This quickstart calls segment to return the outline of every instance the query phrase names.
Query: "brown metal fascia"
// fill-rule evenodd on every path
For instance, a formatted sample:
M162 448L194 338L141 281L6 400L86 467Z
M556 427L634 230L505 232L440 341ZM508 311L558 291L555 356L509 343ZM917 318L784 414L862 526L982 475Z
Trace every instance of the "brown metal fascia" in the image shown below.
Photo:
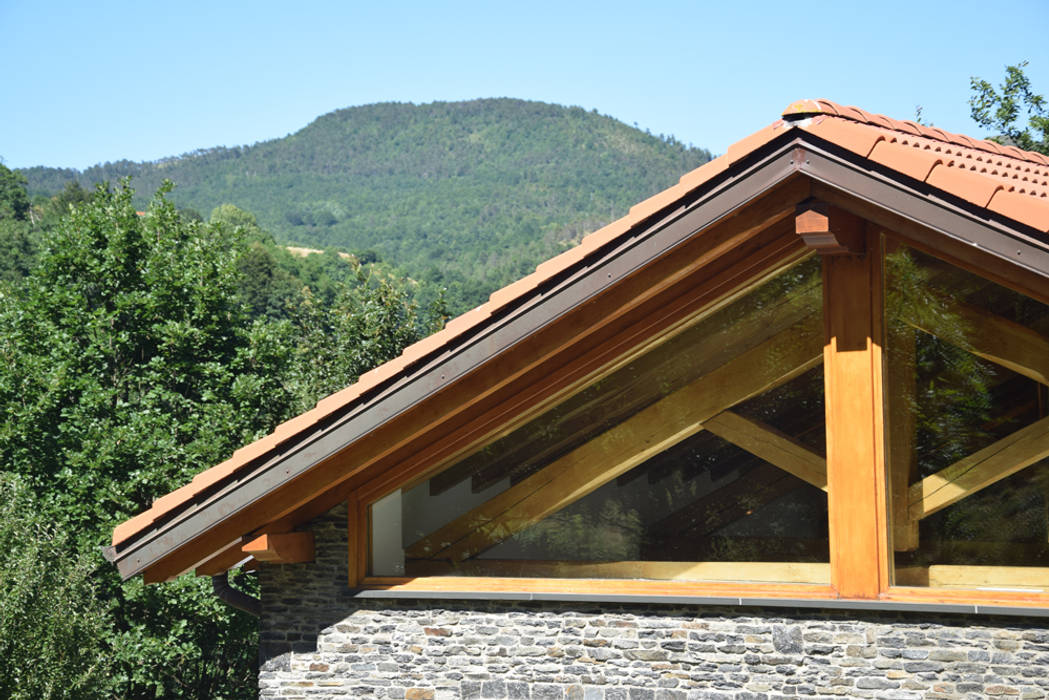
M799 171L829 186L902 217L912 220L949 238L973 247L1043 277L1049 277L1049 240L1042 234L984 208L979 207L841 149L806 132L802 132L808 142L799 147L796 160Z
M533 295L494 319L453 347L445 348L379 389L370 399L330 418L227 483L221 484L197 501L116 547L115 562L124 580L140 573L284 484L307 474L311 467L344 450L365 435L451 385L560 316L585 303L689 239L691 235L734 213L748 202L796 175L799 169L791 156L798 131L792 129L760 148L685 199L640 224L634 232L618 240L535 290ZM212 552L200 555L206 559Z

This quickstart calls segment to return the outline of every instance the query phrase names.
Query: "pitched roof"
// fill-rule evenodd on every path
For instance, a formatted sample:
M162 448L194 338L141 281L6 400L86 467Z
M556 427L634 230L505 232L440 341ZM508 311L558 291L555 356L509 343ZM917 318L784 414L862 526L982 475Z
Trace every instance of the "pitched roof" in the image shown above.
M119 546L154 528L156 524L189 507L206 492L237 479L243 472L338 413L367 402L369 398L431 357L455 347L462 338L483 328L499 313L530 298L539 288L635 233L656 214L711 184L764 146L786 134L808 134L867 161L874 168L880 167L897 176L919 182L941 193L1016 223L1021 232L1049 233L1049 157L905 121L899 121L824 100L804 100L791 104L773 124L732 145L724 155L681 177L677 184L632 207L626 216L585 237L580 244L539 265L533 273L493 293L485 303L448 322L444 329L406 348L400 356L362 375L355 384L320 401L313 409L278 426L273 433L234 452L228 460L197 475L190 483L154 501L152 507L115 528L112 543Z

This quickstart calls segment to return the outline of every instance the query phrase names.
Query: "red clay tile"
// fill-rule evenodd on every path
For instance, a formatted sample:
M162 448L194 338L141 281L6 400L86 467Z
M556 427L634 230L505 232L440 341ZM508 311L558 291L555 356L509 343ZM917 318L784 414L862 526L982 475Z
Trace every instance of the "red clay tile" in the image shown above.
M999 180L959 168L945 167L937 167L931 172L926 180L928 184L984 208L995 192L1004 187Z
M330 414L353 401L355 399L360 396L361 392L360 388L355 384L320 400L315 407L326 415ZM435 338L436 334L428 337Z
M878 142L885 140L885 134L881 130L873 129L849 120L830 118L813 124L805 128L808 132L832 142L863 157L867 157Z
M943 158L936 154L898 143L887 141L880 141L874 147L868 156L870 160L880 163L914 179L924 181L935 166L943 162Z
M855 107L839 107L838 112L840 116L864 123L868 123L869 115L866 111Z
M536 273L544 279L550 278L578 262L586 255L587 251L576 246L540 264L536 268Z
M727 159L727 164L731 164L748 155L781 134L786 125L781 121L768 126L743 139L730 145L726 153L723 157Z
M152 509L139 514L120 524L114 528L111 544L115 545L121 543L146 528L154 522L154 514Z
M706 163L698 168L680 177L679 182L687 191L691 191L704 184L727 169L730 164L727 158L723 157L719 157Z
M1044 197L1001 190L997 192L991 199L988 205L989 209L1043 232L1049 233L1049 197Z
M835 105L829 101L805 99L790 104L782 113L782 117L787 117L799 115L807 115L823 113L832 110L831 113L836 114Z
M644 219L656 213L665 207L675 202L679 201L686 191L679 183L631 207L629 211L630 217L637 221Z
M444 331L448 336L449 341L478 324L489 316L487 305L483 304L447 322Z

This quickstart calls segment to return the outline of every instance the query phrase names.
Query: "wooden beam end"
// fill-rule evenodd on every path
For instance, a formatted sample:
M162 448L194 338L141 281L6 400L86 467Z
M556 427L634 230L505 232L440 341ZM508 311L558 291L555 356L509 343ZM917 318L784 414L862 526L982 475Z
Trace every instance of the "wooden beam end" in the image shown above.
M865 239L862 220L849 213L818 200L810 198L797 205L795 216L795 231L805 244L822 255L862 255L865 251Z
M312 532L290 532L292 533L264 534L242 546L242 553L251 555L259 562L287 564L311 562L314 558L314 537Z

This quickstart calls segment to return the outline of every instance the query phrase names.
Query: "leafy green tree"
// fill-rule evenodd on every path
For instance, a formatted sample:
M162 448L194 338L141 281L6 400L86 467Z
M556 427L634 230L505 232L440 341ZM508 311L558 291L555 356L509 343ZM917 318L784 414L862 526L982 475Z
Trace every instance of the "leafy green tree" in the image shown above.
M30 207L30 202L26 188L27 181L23 174L16 171L12 171L0 162L0 219L11 219L23 221L27 219Z
M256 620L215 600L207 580L187 577L160 586L144 586L139 579L123 583L97 553L117 523L147 508L152 502L331 391L344 387L373 365L393 357L433 325L414 303L415 287L398 278L366 273L351 261L340 262L354 274L331 282L336 305L300 291L288 292L284 314L275 318L253 312L245 292L257 268L244 263L254 254L277 251L265 234L249 245L243 226L202 223L180 214L161 189L143 214L137 211L127 182L115 188L100 186L85 204L75 205L44 237L36 264L25 278L0 289L0 465L36 493L34 510L61 533L69 557L92 557L98 605L106 620L103 654L85 637L85 655L105 659L107 697L255 698ZM32 642L40 666L62 650ZM69 686L69 696L90 696Z
M1006 145L1014 145L1022 149L1049 155L1049 114L1044 97L1033 91L1030 82L1023 69L1029 64L1026 60L1016 65L1007 66L1005 79L996 90L987 80L971 77L971 89L973 94L969 101L972 118L979 124L996 132L990 139ZM1022 115L1027 115L1027 126L1023 124Z
M95 552L115 525L276 424L290 409L292 395L280 381L290 352L278 344L284 339L261 322L251 322L237 299L237 263L242 247L234 234L183 219L161 191L143 217L137 214L127 184L115 189L99 188L90 203L76 209L45 237L39 262L23 284L0 297L0 464L17 473L36 491L41 515L65 529L74 551ZM203 581L143 591L138 583L119 584L114 570L100 561L99 581L111 607L112 694L124 697L250 697L235 688L253 678L255 656L250 620L215 601Z
M10 170L0 162L0 281L17 281L27 274L32 265L36 250L36 240L31 219L31 207L26 188L26 178L19 173Z
M0 696L14 700L36 700L67 697L89 698L106 697L111 663L106 644L109 624L92 578L93 562L89 556L70 552L72 545L66 532L41 513L33 495L14 475L0 472Z

